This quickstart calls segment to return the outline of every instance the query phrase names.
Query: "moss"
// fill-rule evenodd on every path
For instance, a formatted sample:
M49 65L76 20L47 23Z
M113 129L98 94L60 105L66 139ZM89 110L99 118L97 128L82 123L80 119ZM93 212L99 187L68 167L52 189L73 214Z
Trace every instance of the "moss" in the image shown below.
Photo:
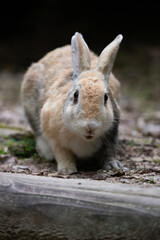
M15 143L15 139L11 138L8 139L8 136L6 139L8 140L5 142L6 146L10 147Z
M1 147L0 145L0 155L6 155L7 153L7 152L2 145Z
M7 136L1 136L0 139L0 153L1 155L10 154L15 156L19 158L17 159L25 160L23 159L30 158L35 159L35 161L44 162L45 162L45 158L41 157L39 157L35 149L35 143L34 136L29 132L24 134L17 133L19 134L14 134Z
M152 176L150 182L150 183L154 184L155 182L155 178L156 177Z
M5 138L4 145L6 145L7 146L10 153L18 157L23 158L34 157L32 156L36 155L35 146L35 141L33 135L27 134L14 134L16 135L12 135Z
M155 164L160 163L160 159L154 159L151 161L155 163Z

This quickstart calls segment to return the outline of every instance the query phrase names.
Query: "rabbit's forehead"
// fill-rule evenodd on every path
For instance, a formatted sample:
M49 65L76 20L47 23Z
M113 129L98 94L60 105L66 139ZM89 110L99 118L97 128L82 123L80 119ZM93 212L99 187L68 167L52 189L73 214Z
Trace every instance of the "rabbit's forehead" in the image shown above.
M88 95L91 94L91 95L96 92L100 92L98 93L101 94L105 91L105 86L104 82L96 78L90 77L86 77L88 78L84 78L79 80L79 84L81 88L81 92L84 93L88 93Z
M102 108L102 104L104 96L105 88L105 86L103 82L95 78L84 78L86 79L81 79L80 83L79 81L81 91L80 89L81 94L80 103L84 112L86 118L96 118L99 113L101 112Z
M100 91L100 89L102 93L103 92L106 86L105 84L104 77L101 73L95 70L90 70L92 71L88 71L82 72L78 80L78 84L81 86L82 92L83 90L83 89L88 91L92 91L93 89L93 92L95 88Z

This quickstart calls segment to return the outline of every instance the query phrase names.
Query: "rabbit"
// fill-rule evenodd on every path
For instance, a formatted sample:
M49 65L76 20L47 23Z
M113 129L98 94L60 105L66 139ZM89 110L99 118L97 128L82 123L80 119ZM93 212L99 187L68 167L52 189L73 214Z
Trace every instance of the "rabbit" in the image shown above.
M71 45L58 48L50 52L37 62L32 64L27 71L24 76L21 87L21 93L22 103L24 110L35 136L36 146L36 152L47 160L51 160L55 159L57 163L57 171L63 174L71 174L77 172L77 162L81 160L84 161L88 159L96 158L100 163L100 167L106 170L122 168L121 162L116 159L116 149L118 137L118 129L120 113L120 109L118 102L120 83L111 72L118 49L123 37L120 33L102 52L98 58L94 53L90 51L83 37L80 33L76 32L71 39Z

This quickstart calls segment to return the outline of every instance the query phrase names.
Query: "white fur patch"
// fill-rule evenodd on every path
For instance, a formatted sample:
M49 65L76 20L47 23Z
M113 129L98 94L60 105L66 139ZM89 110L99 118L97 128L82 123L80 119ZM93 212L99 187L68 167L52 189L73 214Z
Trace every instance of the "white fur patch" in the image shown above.
M86 142L88 141L83 140L83 139L78 137L74 137L73 140L69 141L65 147L66 147L72 150L73 153L77 156L81 158L90 157L100 148L101 144L101 143L100 139L96 139L92 141Z
M43 136L40 136L36 138L36 151L37 151L39 156L43 157L47 160L49 161L53 160L54 156L53 151L52 152L51 148Z

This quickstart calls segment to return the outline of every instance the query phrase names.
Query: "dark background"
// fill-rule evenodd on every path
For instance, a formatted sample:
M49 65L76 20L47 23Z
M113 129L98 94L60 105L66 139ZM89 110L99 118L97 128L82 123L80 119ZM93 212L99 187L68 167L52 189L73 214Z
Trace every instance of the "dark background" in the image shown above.
M77 31L81 32L89 46L92 50L99 54L102 49L120 33L125 37L121 46L121 51L127 51L132 53L134 46L138 45L143 46L147 45L156 46L160 44L160 19L159 6L152 1L145 1L144 3L139 1L130 1L126 2L120 1L110 1L106 0L102 1L74 1L47 0L43 1L7 1L0 5L1 10L0 15L0 69L25 70L32 62L36 61L49 51L66 44L70 44L71 36Z

